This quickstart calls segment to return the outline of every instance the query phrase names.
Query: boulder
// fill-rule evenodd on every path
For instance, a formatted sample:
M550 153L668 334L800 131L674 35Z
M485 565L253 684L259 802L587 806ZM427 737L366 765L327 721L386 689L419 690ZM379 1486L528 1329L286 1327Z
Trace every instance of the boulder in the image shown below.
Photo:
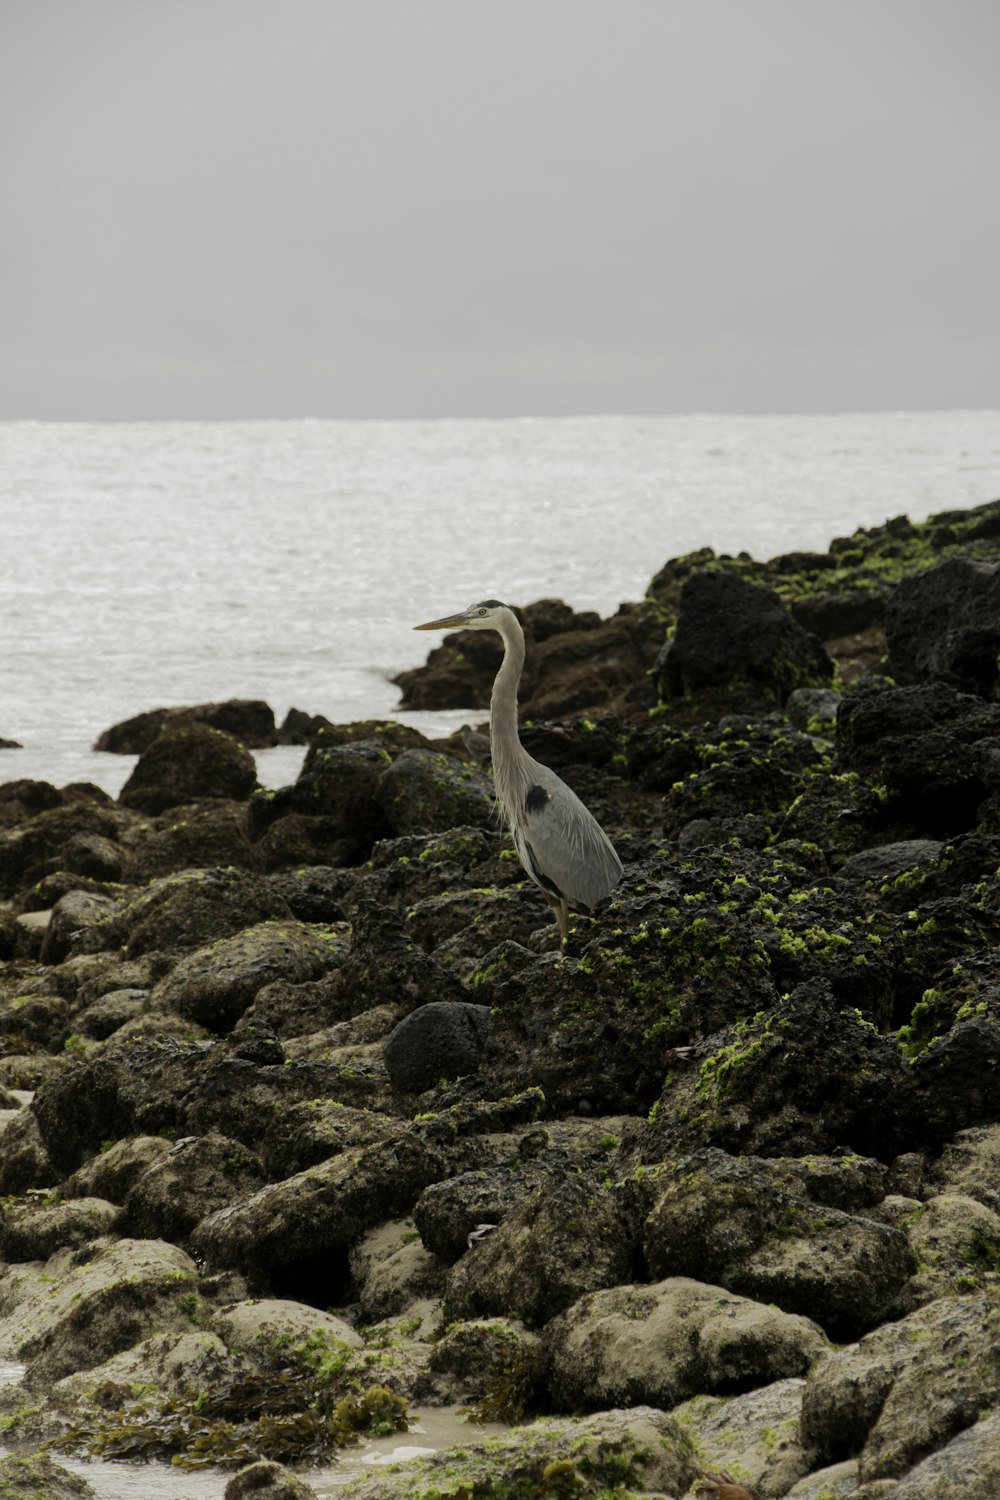
M119 1217L117 1205L100 1198L69 1198L54 1204L34 1199L10 1202L0 1212L0 1258L10 1262L37 1261L47 1260L58 1250L66 1248L75 1249L112 1232Z
M436 1402L459 1402L466 1404L475 1399L481 1407L492 1400L498 1404L507 1395L512 1415L517 1415L516 1406L531 1407L537 1399L540 1369L540 1339L514 1320L501 1317L496 1319L460 1321L450 1325L431 1348L427 1377L428 1396Z
M935 1300L949 1291L959 1295L986 1288L1000 1289L1000 1214L973 1198L951 1192L944 1192L928 1199L926 1203L909 1203L901 1212L902 1226L907 1234L918 1269L908 1288L908 1306Z
M237 1472L226 1484L223 1500L316 1500L316 1491L303 1479L282 1465L272 1460L259 1460Z
M124 988L106 993L74 1017L74 1028L80 1036L93 1040L104 1040L123 1026L136 1019L143 1013L149 990L138 988Z
M939 1299L866 1335L859 1343L825 1355L809 1373L802 1408L802 1433L821 1461L832 1462L859 1455L859 1475L864 1482L900 1476L976 1420L1000 1399L1000 1302L995 1291Z
M431 750L407 750L384 770L377 787L377 799L393 832L400 835L439 832L462 826L488 828L493 824L495 795L491 781L474 766Z
M327 745L309 755L295 784L272 791L258 791L250 801L246 820L251 841L258 842L275 824L292 817L314 822L321 828L323 842L342 845L343 857L335 862L343 863L368 851L375 840L390 831L377 799L377 788L382 775L391 762L391 754L378 739L366 739L343 744Z
M828 1346L820 1330L811 1321L687 1278L671 1278L651 1285L620 1285L588 1294L548 1323L542 1333L544 1381L549 1400L560 1410L601 1410L613 1405L651 1404L667 1410L698 1394L728 1394L751 1390L787 1377L802 1376Z
M25 778L0 783L0 829L17 826L40 812L62 805L66 799L63 794L49 782Z
M219 798L171 806L158 817L138 823L123 835L124 877L129 884L143 885L156 879L191 869L223 869L258 870L260 861L246 834L246 803Z
M122 848L110 838L96 833L81 833L73 836L63 847L60 854L60 861L65 871L102 882L117 882L122 878L124 855Z
M254 758L242 743L226 732L195 721L184 721L173 727L168 727L143 751L119 795L121 805L155 817L170 808L204 798L239 800L249 797L258 782Z
M120 832L117 816L105 807L82 801L48 807L0 833L0 900L15 895L19 890L33 885L47 875L63 867L63 852L83 835L100 837L113 843Z
M315 979L336 960L338 948L325 942L322 934L295 922L265 921L194 952L181 960L168 975L155 986L150 999L151 1006L171 1010L181 1016L217 1030L226 1030L236 1021L262 987L279 979L301 982Z
M94 1196L107 1199L118 1205L123 1204L136 1181L165 1157L173 1147L164 1137L137 1135L117 1140L104 1151L100 1151L68 1179L64 1189L76 1196Z
M927 570L904 578L889 599L885 621L890 673L900 686L929 681L947 682L955 688L993 699L996 695L1000 649L1000 564L955 555Z
M439 1296L443 1288L445 1265L439 1258L425 1249L411 1219L391 1220L368 1231L352 1247L349 1253L349 1263L365 1323L372 1323L400 1314L416 1299Z
M706 1039L690 1060L684 1059L670 1071L651 1124L646 1160L672 1156L679 1146L716 1145L732 1153L800 1156L847 1147L863 1156L884 1152L894 1117L894 1096L910 1078L895 1038L881 1035L857 1010L839 1004L829 985L817 979L801 985L781 1002Z
M277 1353L306 1348L341 1354L363 1347L363 1339L351 1325L335 1315L291 1299L259 1297L225 1304L210 1316L207 1325L208 1332L221 1338L228 1348L247 1357L254 1368L264 1371Z
M543 1173L532 1190L516 1201L496 1228L470 1247L448 1274L444 1305L448 1317L515 1316L531 1327L539 1326L555 1313L575 1303L587 1291L614 1286L631 1278L635 1255L634 1234L617 1196L609 1188L565 1170Z
M656 1198L644 1226L644 1253L652 1277L697 1276L725 1288L810 1318L838 1340L858 1335L887 1316L918 1262L903 1230L816 1202L801 1192L792 1163L776 1163L752 1157L734 1158L713 1149L687 1157L655 1178Z
M362 1232L410 1210L424 1187L442 1174L439 1156L412 1132L398 1132L393 1138L331 1158L281 1182L269 1184L251 1196L205 1217L193 1232L192 1243L197 1253L212 1265L287 1273L298 1264L329 1257L331 1251L346 1251Z
M132 1185L125 1198L121 1216L120 1231L136 1238L162 1238L173 1243L184 1242L203 1217L249 1195L265 1184L261 1161L241 1143L212 1131L204 1136L180 1140L164 1154L157 1157Z
M90 929L105 922L117 910L118 902L109 896L73 889L58 900L52 910L41 948L41 962L48 964L60 964Z
M249 749L270 747L278 742L273 711L264 701L232 699L221 703L149 710L114 725L102 732L93 746L94 750L127 755L142 755L164 731L178 726L185 721L193 721L228 733Z
M677 1405L670 1414L691 1437L708 1470L737 1474L756 1500L774 1500L797 1491L789 1488L810 1468L810 1456L802 1442L799 1430L799 1414L805 1381L801 1378L788 1378L736 1396L699 1396ZM826 1500L833 1500L833 1494L828 1492ZM710 1490L704 1500L711 1500Z
M87 1480L58 1464L46 1453L24 1455L8 1454L0 1458L0 1492L6 1500L47 1500L97 1500L97 1493Z
M28 1385L42 1387L72 1372L90 1368L156 1331L190 1326L190 1298L197 1285L197 1268L184 1252L163 1242L122 1239L102 1246L94 1253L62 1250L43 1263L7 1270L0 1280L0 1304L8 1310L0 1320L0 1354L29 1363Z
M29 994L0 998L0 1034L4 1039L4 1049L12 1052L30 1050L35 1046L42 1046L53 1051L62 1047L70 1033L70 1006L66 999L56 994Z
M1000 1214L1000 1125L989 1125L958 1131L948 1143L930 1170L934 1191L956 1193L978 1200L995 1213Z
M896 819L907 822L917 836L951 839L976 826L981 802L1000 785L1000 768L994 762L994 748L1000 732L1000 706L940 683L898 687L862 684L846 694L838 712L835 746L840 767L886 787Z
M0 1194L20 1194L31 1188L50 1187L58 1181L58 1175L51 1162L34 1115L29 1109L21 1109L0 1119Z
M1000 1411L995 1410L984 1413L971 1425L959 1432L945 1446L921 1461L905 1474L891 1492L894 1500L992 1500L996 1492L996 1474L1000 1450Z
M781 704L798 688L827 686L833 675L833 664L821 641L796 622L776 594L731 572L705 569L693 572L682 586L675 634L663 648L655 666L655 678L664 700L721 688L745 688L760 698Z
M425 1248L447 1263L454 1263L471 1248L470 1236L485 1223L494 1228L527 1197L536 1194L546 1175L543 1168L519 1160L513 1164L505 1164L468 1171L433 1183L422 1192L414 1208L413 1217Z
M191 1083L196 1066L208 1049L207 1044L181 1039L160 1023L165 1018L152 1016L146 1022L148 1030L117 1032L105 1043L80 1056L72 1066L46 1079L35 1094L29 1114L60 1176L76 1170L106 1142L124 1138L178 1127L180 1102ZM96 1181L82 1191L108 1196L108 1189Z
M98 929L89 934L83 945L93 951L99 948L122 948L130 960L152 952L191 949L237 934L258 923L279 922L292 916L286 901L260 876L237 868L199 868L156 879L136 893L126 895Z
M445 1079L453 1079L476 1072L484 1055L489 1033L489 1011L487 1007L463 1002L439 1001L426 1004L413 1011L394 1028L384 1043L383 1054L389 1077L397 1088L418 1094Z

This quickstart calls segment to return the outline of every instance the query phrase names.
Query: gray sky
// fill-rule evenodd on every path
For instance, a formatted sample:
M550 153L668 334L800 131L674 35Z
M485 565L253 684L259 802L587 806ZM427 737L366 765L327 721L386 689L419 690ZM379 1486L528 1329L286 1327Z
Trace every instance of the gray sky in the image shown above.
M1000 406L1000 3L996 0L0 0L0 418L416 416Z

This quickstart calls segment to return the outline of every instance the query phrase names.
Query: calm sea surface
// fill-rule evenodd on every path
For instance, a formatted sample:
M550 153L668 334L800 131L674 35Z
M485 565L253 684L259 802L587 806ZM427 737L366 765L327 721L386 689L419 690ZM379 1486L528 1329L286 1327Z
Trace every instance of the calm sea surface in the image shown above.
M31 776L62 783L87 778L117 793L133 762L89 749L102 728L147 708L241 697L265 697L280 720L290 705L340 721L391 714L399 698L390 675L423 660L432 641L411 633L412 624L489 596L521 604L549 595L608 614L623 600L636 599L665 559L703 545L765 557L793 548L825 548L834 537L905 511L912 517L1000 497L1000 412L924 412L825 416L530 419L509 421L0 424L0 736L22 741L23 750L0 751L0 780ZM262 779L272 785L294 778L301 752L279 749L257 757ZM406 715L425 731L444 733L464 715Z

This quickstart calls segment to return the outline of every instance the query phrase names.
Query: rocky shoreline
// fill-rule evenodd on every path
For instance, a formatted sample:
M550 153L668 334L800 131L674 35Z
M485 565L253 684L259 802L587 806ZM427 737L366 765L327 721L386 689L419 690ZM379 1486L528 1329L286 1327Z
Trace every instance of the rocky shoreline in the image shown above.
M605 621L544 600L521 611L529 648L521 706L523 743L585 798L624 860L622 885L555 950L548 912L495 823L488 767L460 735L432 744L400 723L335 726L303 714L277 729L267 705L235 703L140 715L101 739L140 758L117 801L90 785L0 784L0 1357L27 1367L0 1399L0 1496L87 1494L58 1463L60 1450L231 1468L226 1497L308 1497L309 1466L366 1433L405 1428L408 1408L458 1402L511 1427L508 1435L350 1482L344 1500L716 1493L726 1500L942 1500L991 1496L1000 1448L1000 702L1000 501L914 525L905 519L768 563L701 552L666 563L639 601ZM490 636L465 633L400 679L404 706L485 708L499 650ZM285 735L310 742L299 780L275 793L259 790L250 748Z

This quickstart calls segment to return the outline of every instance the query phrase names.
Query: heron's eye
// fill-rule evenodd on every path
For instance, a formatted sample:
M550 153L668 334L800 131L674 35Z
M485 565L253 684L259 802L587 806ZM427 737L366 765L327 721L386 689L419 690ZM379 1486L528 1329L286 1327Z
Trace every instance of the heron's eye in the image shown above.
M485 616L488 614L488 610L485 608L479 608L479 616Z

